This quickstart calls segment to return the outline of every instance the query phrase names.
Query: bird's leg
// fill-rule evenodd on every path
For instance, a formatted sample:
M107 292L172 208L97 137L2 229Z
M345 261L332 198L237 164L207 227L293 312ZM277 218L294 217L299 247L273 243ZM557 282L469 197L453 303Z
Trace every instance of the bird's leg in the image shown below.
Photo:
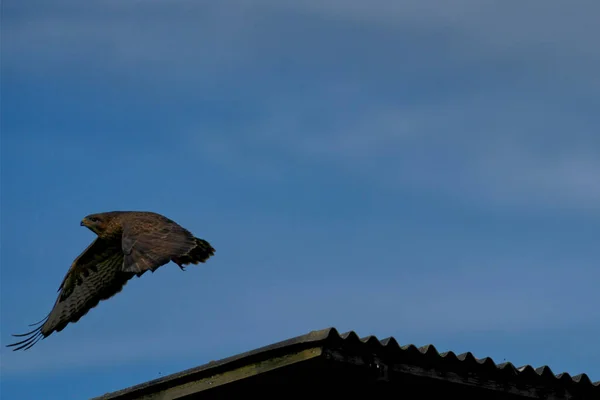
M173 257L172 260L173 262L177 264L179 268L183 271L185 271L185 267L182 263L177 257Z

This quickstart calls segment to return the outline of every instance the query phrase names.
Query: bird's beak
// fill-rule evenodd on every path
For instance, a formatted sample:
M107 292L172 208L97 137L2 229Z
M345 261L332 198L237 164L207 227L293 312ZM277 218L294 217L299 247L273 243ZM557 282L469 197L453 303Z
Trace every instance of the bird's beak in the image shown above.
M83 220L80 222L80 226L86 226L85 220Z

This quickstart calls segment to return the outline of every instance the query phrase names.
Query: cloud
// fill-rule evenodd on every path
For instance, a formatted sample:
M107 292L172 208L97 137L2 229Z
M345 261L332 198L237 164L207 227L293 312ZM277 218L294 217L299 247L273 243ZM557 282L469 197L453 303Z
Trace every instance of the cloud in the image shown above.
M556 48L574 54L584 55L600 62L600 55L594 49L594 33L600 30L593 15L600 10L598 3L591 0L580 2L576 5L566 3L556 0L547 1L542 5L519 5L491 0L464 0L451 2L439 1L425 3L418 0L398 2L391 0L375 0L367 3L359 0L309 0L304 2L278 3L283 6L309 10L316 14L358 23L385 24L390 28L397 29L407 26L412 30L430 30L452 34L462 33L465 44L479 44L479 50L487 50L488 55L534 49L554 58ZM275 5L277 1L267 0L262 2Z
M538 7L490 1L435 2L376 0L372 2L332 0L292 2L230 0L216 4L188 1L115 1L80 4L63 0L51 8L41 3L25 17L9 8L4 18L7 39L3 44L7 71L25 71L44 76L101 69L103 79L122 79L145 93L182 103L201 99L228 107L244 104L212 130L191 119L183 130L215 165L273 180L283 179L290 158L306 163L321 163L388 187L409 187L470 201L533 207L560 207L597 212L600 207L600 190L598 182L600 141L596 132L600 60L595 40L600 33L595 17L600 6L591 0L573 5L551 0Z
M290 160L313 165L326 165L384 187L405 187L458 198L462 201L542 209L561 208L597 214L600 209L600 161L597 156L600 149L600 140L595 136L594 124L576 112L561 109L561 99L551 99L545 104L528 99L517 101L502 94L490 93L490 98L482 99L482 95L461 97L437 104L397 105L390 103L363 104L359 96L349 96L364 108L355 111L355 103L348 106L323 90L322 95L308 103L294 97L287 100L295 106L264 103L261 118L225 135L203 135L199 142L214 144L205 148L207 154L228 161L233 170L244 164L244 171L257 170L262 177L275 176L282 180ZM213 149L220 148L219 157Z
M398 2L391 0L376 0L371 2L335 0L288 2L261 0L250 3L238 0L221 1L217 4L188 1L89 1L85 6L69 0L60 0L51 7L36 0L36 6L24 9L16 4L7 4L4 17L6 37L3 44L9 66L19 61L21 67L36 68L32 60L75 66L90 59L100 59L105 67L145 73L151 71L162 74L162 80L184 76L188 80L206 82L208 73L227 77L232 69L240 70L288 49L303 56L311 54L327 57L319 48L330 42L335 30L346 31L346 27L363 28L348 38L349 42L334 50L343 54L346 48L361 48L361 35L368 33L365 28L382 30L389 37L397 39L398 50L402 50L402 41L414 40L424 53L429 52L427 43L440 43L460 55L462 62L480 60L500 61L506 58L521 58L526 65L529 60L552 60L538 71L543 74L556 71L557 65L582 72L592 79L600 61L594 39L600 33L594 17L600 9L596 2L586 1L575 6L559 1L546 1L543 7L526 7L494 1L467 0L456 2L423 3L417 0ZM424 55L414 52L403 57L405 64Z

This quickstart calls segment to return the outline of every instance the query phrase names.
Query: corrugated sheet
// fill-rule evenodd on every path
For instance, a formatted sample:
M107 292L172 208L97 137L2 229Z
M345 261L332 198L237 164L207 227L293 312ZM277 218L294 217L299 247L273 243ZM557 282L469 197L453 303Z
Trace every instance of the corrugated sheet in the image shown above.
M96 398L106 400L111 399L140 398L145 395L225 372L240 365L280 356L284 354L317 347L333 351L341 351L348 354L371 354L396 365L408 365L463 375L478 376L506 383L547 388L551 390L562 389L570 392L583 394L581 398L589 398L600 399L600 381L593 383L585 373L573 376L565 372L556 374L547 366L535 368L529 365L518 367L509 362L497 364L490 358L477 358L470 352L457 355L452 352L440 352L432 345L417 347L411 344L402 346L392 337L380 340L375 335L362 338L352 331L340 335L334 327L310 332L310 333L220 360L210 362L206 364Z
M432 344L418 347L411 344L402 346L392 337L380 340L374 336L369 336L361 338L353 331L341 334L334 328L330 328L312 333L306 336L321 336L324 341L339 342L346 346L367 346L378 353L392 355L405 362L417 365L425 363L432 366L445 365L450 371L454 365L459 370L471 373L485 372L487 374L497 374L505 379L512 377L520 381L525 381L541 385L549 384L553 385L560 384L565 386L574 385L593 387L597 390L600 398L600 381L592 382L586 374L571 375L565 372L556 374L547 366L542 366L535 368L530 365L518 367L509 362L496 364L491 357L477 358L470 352L457 355L452 351L440 353Z

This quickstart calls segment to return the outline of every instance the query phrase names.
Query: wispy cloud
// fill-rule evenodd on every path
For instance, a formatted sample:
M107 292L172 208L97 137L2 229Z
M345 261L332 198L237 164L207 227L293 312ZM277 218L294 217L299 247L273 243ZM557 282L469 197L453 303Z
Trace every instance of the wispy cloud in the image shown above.
M405 64L428 68L433 66L415 62L431 51L429 44L437 42L459 57L444 59L455 67L485 61L498 63L499 68L508 60L519 61L521 65L535 69L542 78L556 74L556 78L577 81L595 79L600 57L594 46L599 29L595 20L599 6L593 1L578 2L577 6L554 0L545 2L543 7L515 8L512 4L493 1L432 2L379 0L369 2L334 0L291 2L261 0L250 3L238 0L229 0L213 4L189 1L155 1L87 2L85 7L70 0L60 0L50 7L39 1L35 10L22 17L17 13L5 19L5 31L9 39L4 44L9 67L17 62L33 71L37 66L29 62L38 59L56 66L76 65L77 61L101 58L103 68L118 69L120 73L135 74L142 80L149 72L161 74L163 84L182 79L192 82L209 82L228 76L231 72L262 64L260 58L272 58L272 51L288 49L302 56L319 55L326 58L335 55L323 53L319 41L331 42L322 27L341 28L345 25L379 29L396 38L399 50L405 40L413 40L422 47L400 57ZM361 30L346 43L349 49L361 47ZM299 26L311 26L314 31L298 30ZM389 57L392 63L397 56L390 52ZM338 48L337 52L345 53L345 49Z
M490 99L483 99L485 92L468 99L459 97L446 104L398 105L391 103L361 107L360 95L354 93L352 105L348 99L336 104L324 89L323 95L310 101L292 98L284 105L265 103L260 111L264 118L250 122L226 134L205 135L195 144L208 143L205 153L215 155L214 148L218 147L223 160L229 159L233 165L255 166L268 176L268 171L282 175L285 168L281 160L269 158L268 154L282 153L306 163L323 163L387 186L409 187L462 198L467 201L483 201L505 206L554 207L597 213L600 207L600 159L596 156L600 150L600 141L595 135L593 121L575 111L560 110L560 99L549 99L547 104L514 100L501 94Z

